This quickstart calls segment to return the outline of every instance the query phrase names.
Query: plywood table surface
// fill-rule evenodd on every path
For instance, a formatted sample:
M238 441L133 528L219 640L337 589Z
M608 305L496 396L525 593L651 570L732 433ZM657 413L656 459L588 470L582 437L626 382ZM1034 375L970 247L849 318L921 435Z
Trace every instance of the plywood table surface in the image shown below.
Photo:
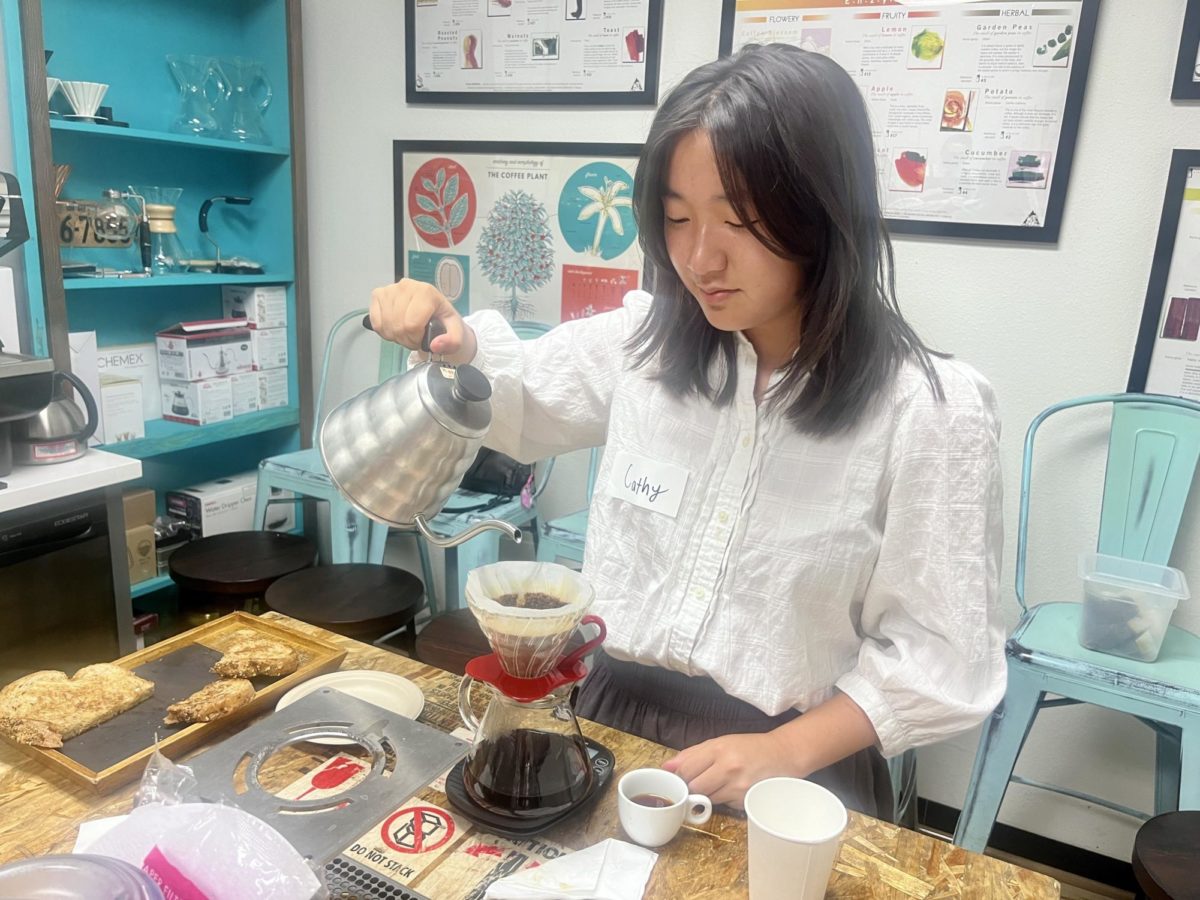
M851 812L827 898L1030 898L1058 898L1059 886L1052 878ZM128 812L136 786L100 796L29 760L13 748L0 745L0 863L28 856L71 851L81 821ZM662 849L645 898L740 898L748 896L746 820L741 816L716 813L701 833L686 830ZM612 783L590 811L548 831L542 837L563 847L580 849L611 837L624 838L618 822L615 783L623 772L643 766L656 766L673 754L669 749L593 723L582 722L584 732L613 751L618 764ZM460 724L457 708L458 677L412 660L269 612L268 619L346 647L342 669L383 669L409 678L423 690L427 701L420 721L448 732ZM456 858L448 852L410 884L417 891L437 889L433 900L455 900L472 895L479 880L466 872L457 884L443 861ZM444 795L429 787L419 795L426 800L446 806Z

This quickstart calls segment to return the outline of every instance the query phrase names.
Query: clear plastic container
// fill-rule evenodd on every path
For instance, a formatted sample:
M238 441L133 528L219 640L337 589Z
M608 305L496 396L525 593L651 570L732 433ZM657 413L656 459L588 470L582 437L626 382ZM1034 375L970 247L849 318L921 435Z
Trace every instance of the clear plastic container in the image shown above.
M84 854L62 854L23 859L0 867L0 900L109 900L163 900L163 895L158 887L147 875L131 864L115 858Z
M1084 600L1078 636L1081 645L1089 649L1140 661L1151 662L1157 659L1172 615L1179 602L1191 596L1183 572L1170 567L1091 552L1080 554L1079 573L1084 583Z

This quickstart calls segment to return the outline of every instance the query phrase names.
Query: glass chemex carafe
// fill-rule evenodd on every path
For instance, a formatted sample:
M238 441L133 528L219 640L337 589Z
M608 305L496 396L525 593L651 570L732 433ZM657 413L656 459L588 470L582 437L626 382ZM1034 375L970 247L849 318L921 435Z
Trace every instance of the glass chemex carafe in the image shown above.
M264 127L263 116L273 97L271 85L267 77L264 64L259 61L240 58L222 59L215 62L223 74L226 87L222 120L224 138L247 143L266 144L270 143Z
M552 563L502 562L471 571L465 592L470 606L494 651L470 661L460 686L459 703L462 720L475 731L474 743L462 769L463 788L469 800L491 813L516 819L546 818L564 813L585 799L592 789L593 773L588 751L570 701L572 689L587 674L583 658L602 643L607 630L598 616L584 614L594 598L591 587L578 572ZM484 716L476 719L470 698L475 682L487 683L491 693ZM577 627L595 624L600 633L564 657L563 651Z
M199 55L174 54L165 57L179 90L180 113L171 121L170 130L177 133L206 137L215 137L219 135L220 127L214 112L216 102L227 95L227 88L213 58Z
M131 189L131 195L142 199L150 237L150 264L153 275L166 275L185 271L189 255L185 250L178 234L175 217L177 205L183 192L182 188L154 186L143 186Z

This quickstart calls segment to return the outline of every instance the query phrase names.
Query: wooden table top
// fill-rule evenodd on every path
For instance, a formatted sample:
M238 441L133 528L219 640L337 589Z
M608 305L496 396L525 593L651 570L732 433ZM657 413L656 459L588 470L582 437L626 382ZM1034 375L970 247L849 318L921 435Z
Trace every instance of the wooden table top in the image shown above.
M831 898L1012 898L1059 898L1059 885L1051 878L852 812L827 895ZM35 855L70 852L81 821L129 812L136 784L103 797L70 783L4 744L0 747L0 863ZM684 830L662 849L646 891L647 900L747 898L747 829L744 817L715 813L702 832ZM538 837L566 848L580 849L611 837L624 838L618 821L615 782L625 770L660 765L673 751L633 736L581 720L584 732L612 750L618 763L613 782L588 813L549 830ZM267 618L347 647L343 668L384 670L405 676L420 686L427 700L419 720L447 732L461 724L457 709L457 676L271 612ZM478 886L478 876L459 864L464 858L453 844L409 883L435 900L466 898ZM445 795L429 787L418 795L424 800L448 808ZM472 841L471 835L462 836L462 844Z

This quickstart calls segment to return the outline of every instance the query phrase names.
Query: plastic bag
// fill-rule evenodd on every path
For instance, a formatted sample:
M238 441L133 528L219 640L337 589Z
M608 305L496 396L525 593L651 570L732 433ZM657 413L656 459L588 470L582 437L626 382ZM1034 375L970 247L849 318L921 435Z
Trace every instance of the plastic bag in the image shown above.
M78 851L113 857L136 865L158 883L165 896L182 900L224 900L251 896L257 900L297 900L329 897L322 879L282 835L262 820L234 806L198 802L195 780L187 766L176 765L157 751L152 756L135 798L134 810Z
M175 764L155 749L149 761L134 799L134 808L156 803L166 805L173 805L189 801L199 801L196 781L190 768Z
M297 851L270 825L236 807L204 803L182 803L173 805L153 804L140 807L89 846L86 852L118 858L139 867L158 883L165 896L186 900L224 900L251 896L260 900L290 900L327 896L324 886Z

